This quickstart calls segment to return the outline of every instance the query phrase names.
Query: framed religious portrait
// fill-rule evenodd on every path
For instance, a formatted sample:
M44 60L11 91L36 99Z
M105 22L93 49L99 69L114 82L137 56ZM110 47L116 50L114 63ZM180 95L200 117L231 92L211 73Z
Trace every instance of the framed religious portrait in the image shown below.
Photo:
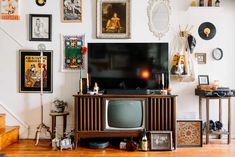
M130 27L130 6L131 0L97 0L97 38L131 38Z
M0 0L0 19L5 20L20 20L19 11L19 1L21 0Z
M82 22L82 0L61 0L61 21L65 23L78 23Z
M177 120L177 147L202 147L203 143L202 134L202 120Z
M172 131L150 131L150 150L171 150L173 149L172 136Z
M84 69L85 55L87 49L85 46L85 35L61 35L61 71L64 72L78 72L82 69Z
M43 64L41 64L41 51L31 50L19 50L19 56L20 62L19 60L20 66L20 75L19 84L20 88L19 92L22 93L35 93L40 92L41 88L41 76L42 74L43 86L43 92L52 93L53 89L52 75L53 73L53 62L52 64L53 58L53 52L50 50L46 50L42 52L43 54ZM42 73L41 72L41 68L43 68Z
M32 41L51 41L52 39L52 15L50 14L30 14L29 17L29 40Z

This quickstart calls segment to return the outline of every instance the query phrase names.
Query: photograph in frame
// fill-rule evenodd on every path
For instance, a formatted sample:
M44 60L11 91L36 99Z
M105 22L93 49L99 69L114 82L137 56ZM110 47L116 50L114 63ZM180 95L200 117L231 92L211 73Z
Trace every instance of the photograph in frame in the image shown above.
M171 150L173 149L172 136L172 131L150 131L150 150Z
M78 23L82 22L82 0L61 0L61 21L65 23Z
M97 0L97 38L129 38L131 37L130 30L130 0Z
M20 90L18 90L22 93L39 93L41 88L41 67L43 68L43 91L48 93L52 93L53 89L52 77L53 71L53 53L51 50L47 50L43 51L43 64L41 65L41 59L40 55L41 53L40 51L32 50L19 50L20 56L19 54L20 62L20 83L19 81L20 86Z
M0 19L5 20L20 20L19 9L19 1L21 0L0 0Z
M85 44L85 35L61 35L61 63L62 63L61 67L61 71L64 72L78 72L81 70L79 69L84 69L85 57L84 52L85 54L84 49L86 49Z
M29 39L31 41L51 41L51 28L52 20L51 22L52 15L48 14L30 14L29 17L30 18L29 21L30 25Z

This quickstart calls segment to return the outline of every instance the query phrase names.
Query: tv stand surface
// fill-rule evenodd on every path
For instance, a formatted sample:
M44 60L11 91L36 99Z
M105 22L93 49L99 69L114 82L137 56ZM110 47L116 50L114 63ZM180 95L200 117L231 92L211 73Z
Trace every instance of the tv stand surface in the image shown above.
M76 148L80 139L86 138L103 137L142 137L142 130L120 131L110 131L104 130L104 99L109 98L128 98L132 99L137 98L145 98L147 101L145 112L146 120L145 124L145 128L149 131L172 131L173 139L173 145L176 150L176 95L161 95L157 94L145 95L113 94L95 95L90 95L86 94L82 95L74 95L74 120L75 138L75 142Z

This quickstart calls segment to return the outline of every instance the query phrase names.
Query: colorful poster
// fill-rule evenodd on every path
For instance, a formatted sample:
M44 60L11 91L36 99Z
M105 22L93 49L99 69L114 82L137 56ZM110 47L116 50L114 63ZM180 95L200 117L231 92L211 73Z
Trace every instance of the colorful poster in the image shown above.
M76 36L66 35L62 37L63 44L62 42L63 47L62 50L63 50L62 55L62 63L63 63L62 67L62 71L77 71L84 68L84 48L86 48L82 45L84 45L84 36Z
M0 19L7 20L18 20L20 19L19 12L19 0L0 0Z
M43 92L52 92L52 51L44 51L43 54L43 62L41 65L41 59L40 55L41 53L40 51L28 50L20 50L20 92L40 92L41 90L41 67L42 69Z

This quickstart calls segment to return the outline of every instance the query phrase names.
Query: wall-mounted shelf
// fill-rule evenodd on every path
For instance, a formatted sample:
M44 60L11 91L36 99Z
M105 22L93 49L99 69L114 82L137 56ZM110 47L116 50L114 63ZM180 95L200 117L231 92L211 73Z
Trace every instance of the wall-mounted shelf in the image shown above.
M204 6L206 7L200 7L198 6L194 7L190 6L189 8L188 6L188 11L194 11L199 12L197 11L210 12L218 12L219 10L219 12L223 10L222 7L214 7L216 6L208 7Z

